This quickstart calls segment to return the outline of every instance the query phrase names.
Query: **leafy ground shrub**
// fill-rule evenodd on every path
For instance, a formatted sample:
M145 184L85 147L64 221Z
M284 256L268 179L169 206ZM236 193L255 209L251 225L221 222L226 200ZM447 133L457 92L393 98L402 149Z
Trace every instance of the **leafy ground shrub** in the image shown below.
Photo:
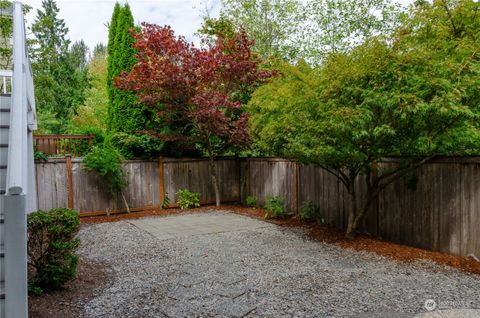
M200 194L195 192L192 192L186 189L180 189L176 194L178 197L177 204L181 209L185 209L192 208L200 207Z
M122 168L122 158L118 151L108 144L104 144L103 146L94 146L90 152L86 155L82 161L85 170L90 171L94 171L101 177L107 188L108 192L115 195L120 193L128 212L130 212L128 204L122 191L128 184L125 173Z
M253 196L247 196L246 199L246 205L252 207L257 205L257 199Z
M284 208L285 200L285 198L281 196L268 196L266 200L265 208L267 211L265 218L271 217L278 218L283 218L286 216L286 212Z
M80 226L79 214L74 210L63 208L59 208L48 211L39 211L29 214L27 218L28 234L28 264L33 269L29 278L29 290L37 294L41 293L45 290L51 290L63 287L66 282L76 277L76 270L79 257L75 255L75 251L79 245L79 238L74 238Z
M118 132L109 137L112 144L125 158L130 159L139 158L144 159L148 159L158 157L161 153L165 143L161 140L155 137L149 135L143 134L130 134Z
M48 155L43 152L39 151L35 151L34 154L34 160L41 162L45 162L48 161Z
M165 192L164 198L162 203L162 207L163 209L167 209L169 206L170 201L169 199L168 192Z
M302 205L302 208L299 214L299 218L305 221L315 221L323 224L324 220L320 213L320 206L311 201L304 201Z

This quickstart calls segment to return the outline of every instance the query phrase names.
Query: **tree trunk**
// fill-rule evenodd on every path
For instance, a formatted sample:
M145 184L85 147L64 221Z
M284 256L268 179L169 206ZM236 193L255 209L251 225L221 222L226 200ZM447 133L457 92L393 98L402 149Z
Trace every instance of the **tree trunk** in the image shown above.
M216 165L212 155L211 157L210 155L209 160L211 172L211 176L212 182L214 188L215 194L215 202L217 207L221 206L220 205L220 195L218 183L216 173Z
M367 200L358 213L355 213L355 215L353 219L349 219L349 227L347 228L347 232L346 237L350 239L355 238L355 236L362 221L367 214L373 202L377 199L379 191L379 189L372 189L370 186L367 192Z
M128 204L124 195L123 192L120 192L122 198L126 207L127 211L127 213L130 213L130 210Z
M347 212L348 218L348 222L346 234L346 238L351 239L355 238L357 228L355 227L356 213L356 203L355 192L353 189L349 189L348 192L348 208Z

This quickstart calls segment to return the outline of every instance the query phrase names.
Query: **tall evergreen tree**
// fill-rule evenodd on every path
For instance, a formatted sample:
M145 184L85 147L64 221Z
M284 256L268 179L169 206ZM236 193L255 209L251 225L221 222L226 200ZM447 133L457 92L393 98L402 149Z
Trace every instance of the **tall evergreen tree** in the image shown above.
M86 65L86 53L88 49L83 42L78 42L70 49L70 42L67 38L68 29L63 20L58 18L59 10L54 0L43 0L41 9L37 10L37 16L32 26L32 31L35 37L32 49L33 61L32 66L34 74L36 93L36 103L39 116L39 126L44 132L57 133L62 133L66 131L68 123L78 107L85 100L85 91L88 86L88 79Z
M109 24L109 29L107 49L107 88L110 100L113 98L113 93L112 91L113 87L112 82L113 76L112 76L115 47L115 39L117 27L117 23L118 17L121 11L121 5L117 2L114 7L110 23Z
M130 71L137 61L135 57L136 51L133 46L135 41L133 34L137 29L134 24L134 20L129 5L125 4L123 7L116 4L112 16L112 20L110 24L108 55L108 75L107 84L109 87L109 97L110 99L107 124L109 131L113 133L120 132L132 134L140 130L150 129L152 125L150 124L151 118L155 117L152 111L142 106L137 100L136 96L132 93L118 90L113 85L116 79L121 73Z

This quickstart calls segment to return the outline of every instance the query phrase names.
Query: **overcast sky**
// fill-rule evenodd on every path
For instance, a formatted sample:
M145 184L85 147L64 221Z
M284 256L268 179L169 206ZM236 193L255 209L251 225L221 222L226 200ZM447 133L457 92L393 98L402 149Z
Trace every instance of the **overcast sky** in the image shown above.
M184 35L188 40L197 42L194 34L200 26L202 21L200 15L203 6L207 5L213 16L217 16L220 6L220 0L207 0L206 2L201 0L130 0L129 3L136 23L147 22L163 25L171 25L177 35ZM105 24L110 20L115 0L56 0L57 4L60 10L59 17L64 19L66 24L69 29L69 37L72 42L83 39L88 46L92 48L98 43L106 43L108 31ZM23 3L28 4L34 8L27 16L27 23L30 24L35 20L37 9L41 8L41 0L24 0ZM410 3L414 0L399 0L403 3ZM127 2L125 1L118 1L121 3Z

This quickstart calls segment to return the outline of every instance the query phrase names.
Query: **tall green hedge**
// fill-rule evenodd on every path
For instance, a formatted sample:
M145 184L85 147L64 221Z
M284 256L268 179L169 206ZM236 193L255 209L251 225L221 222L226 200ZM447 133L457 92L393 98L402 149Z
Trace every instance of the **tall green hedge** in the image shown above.
M138 103L136 96L132 93L119 90L114 86L115 78L123 72L129 71L136 62L135 56L136 52L133 46L135 40L132 31L138 31L134 24L134 20L128 3L123 6L116 3L114 9L109 29L108 56L108 70L107 83L110 102L108 110L108 119L107 123L109 132L114 133L121 132L131 134L139 130L147 130L153 127L151 123L154 117L151 110L147 109Z

